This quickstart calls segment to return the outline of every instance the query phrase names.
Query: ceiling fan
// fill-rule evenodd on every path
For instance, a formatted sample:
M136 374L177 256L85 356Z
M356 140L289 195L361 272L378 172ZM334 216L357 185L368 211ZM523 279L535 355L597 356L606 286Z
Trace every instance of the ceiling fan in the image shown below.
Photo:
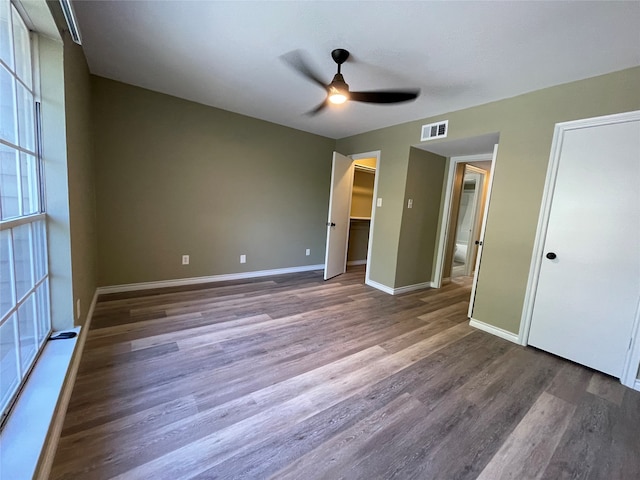
M335 49L330 53L337 66L337 71L330 84L325 84L303 59L297 51L294 56L289 55L285 56L285 60L295 69L306 78L326 90L327 94L327 99L306 114L311 115L315 115L331 104L342 104L348 101L355 101L368 103L389 104L412 101L416 99L420 93L420 89L392 90L368 91L355 92L350 90L341 73L341 65L348 59L350 55L349 51L342 49Z

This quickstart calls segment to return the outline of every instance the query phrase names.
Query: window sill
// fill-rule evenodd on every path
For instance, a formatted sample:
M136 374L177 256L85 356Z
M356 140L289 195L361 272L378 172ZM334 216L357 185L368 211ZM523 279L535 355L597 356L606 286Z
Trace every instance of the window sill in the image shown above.
M33 369L17 402L0 435L0 478L15 479L26 479L34 476L47 436L73 355L79 336L72 339L49 341L42 352L40 357ZM72 331L81 332L78 327Z

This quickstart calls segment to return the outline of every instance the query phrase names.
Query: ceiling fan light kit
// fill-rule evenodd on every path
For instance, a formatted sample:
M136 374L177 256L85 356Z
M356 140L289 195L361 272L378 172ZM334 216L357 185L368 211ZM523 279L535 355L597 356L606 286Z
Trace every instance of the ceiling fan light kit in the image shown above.
M334 77L331 83L327 88L328 92L328 99L331 103L336 104L341 104L346 102L350 98L348 85L344 80L343 76L338 72Z
M345 81L341 71L341 65L349 59L350 53L344 49L335 49L330 53L337 66L337 72L329 85L324 84L308 65L300 58L294 63L289 64L306 78L316 84L324 88L328 94L326 100L307 114L314 115L321 111L330 104L343 104L348 101L355 101L367 103L384 104L390 104L411 101L416 99L420 93L420 89L395 90L350 92L349 86Z

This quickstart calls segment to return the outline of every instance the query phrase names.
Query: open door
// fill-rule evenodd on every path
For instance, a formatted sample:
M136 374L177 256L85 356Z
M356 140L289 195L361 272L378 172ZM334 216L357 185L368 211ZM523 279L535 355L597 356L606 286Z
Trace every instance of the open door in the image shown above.
M349 223L354 168L352 159L334 151L333 157L329 207L327 225L327 233L324 278L326 280L346 272Z
M470 302L468 312L468 317L473 319L473 313L475 297L480 267L485 234L486 228L486 224L488 213L492 189L493 180L496 164L498 148L498 144L495 144L493 152L491 167L489 177L484 209L479 238L476 242L477 248L475 267L471 292Z

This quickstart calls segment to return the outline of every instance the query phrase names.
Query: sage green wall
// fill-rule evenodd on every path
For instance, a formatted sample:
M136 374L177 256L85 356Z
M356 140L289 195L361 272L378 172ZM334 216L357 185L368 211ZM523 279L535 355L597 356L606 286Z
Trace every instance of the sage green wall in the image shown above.
M433 272L433 253L436 246L436 239L437 229L432 227L438 223L446 163L446 158L415 148L411 148L409 158L398 251L396 275L394 287L399 287L418 284L431 281ZM408 208L408 199L413 199L413 208ZM408 256L405 252L411 252Z
M352 220L350 223L347 254L347 262L361 261L361 262L367 259L369 234L370 226L370 221L366 220Z
M618 72L540 90L516 97L395 126L339 140L335 148L344 154L381 150L379 194L384 200L383 207L377 209L374 231L374 250L372 254L371 279L389 286L394 285L395 277L404 277L404 272L396 272L398 265L405 265L404 257L416 258L418 252L399 248L404 194L409 160L409 147L419 143L421 125L449 119L448 138L437 142L466 138L496 132L500 132L500 144L496 163L493 189L487 224L482 262L479 273L474 314L476 319L514 333L518 333L540 205L555 123L640 109L640 66Z
M99 77L92 76L92 85L99 263L99 285L113 285L323 264L332 155L334 140L221 110ZM190 255L190 265L181 266L182 254ZM239 264L240 254L247 254L247 264ZM305 248L311 248L311 256L305 256Z
M376 169L376 175L379 175L377 197L383 201L381 208L376 206L374 232L374 241L369 255L376 260L371 263L369 273L371 279L377 282L390 287L394 286L400 228L409 153L411 142L411 134L407 135L404 124L372 131L359 135L338 140L336 144L336 150L341 153L347 155L381 150L381 157Z
M82 48L73 42L66 32L63 37L64 43L64 79L67 155L68 186L72 279L76 323L84 324L97 284L97 247L95 209L95 178L92 157L91 114L91 86L89 70ZM77 310L77 300L80 300L80 311Z

